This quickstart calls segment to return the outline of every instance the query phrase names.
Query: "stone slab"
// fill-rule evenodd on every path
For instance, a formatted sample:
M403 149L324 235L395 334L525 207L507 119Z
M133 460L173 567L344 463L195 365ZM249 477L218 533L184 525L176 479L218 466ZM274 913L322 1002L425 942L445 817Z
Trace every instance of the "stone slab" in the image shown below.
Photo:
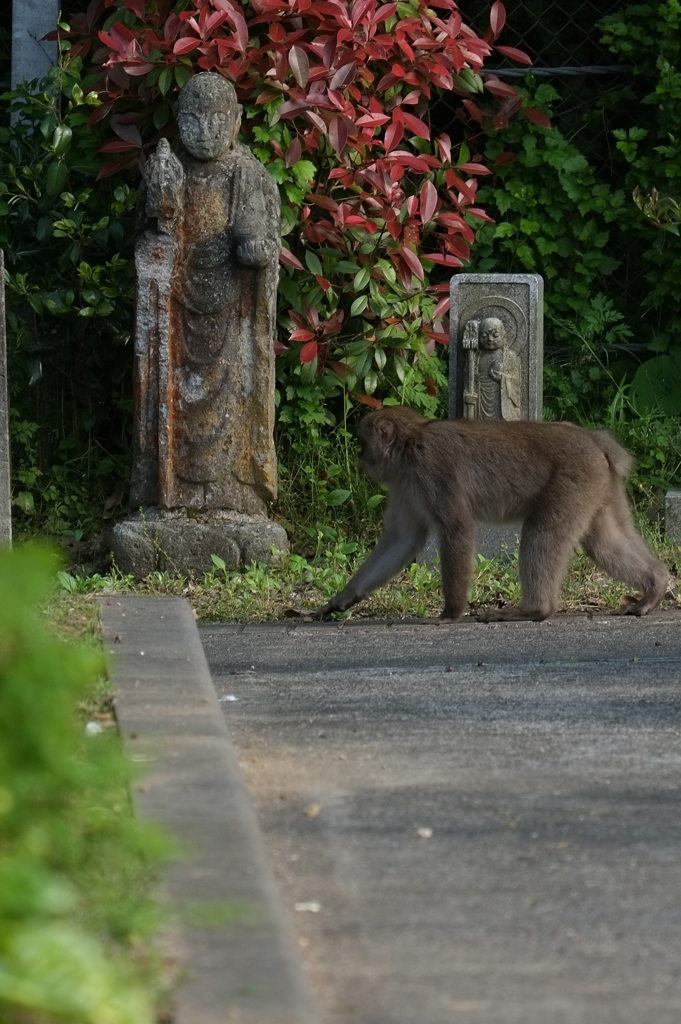
M19 82L43 78L55 64L57 59L57 42L47 42L42 37L56 28L60 5L58 0L12 0L11 84L13 88Z
M681 1017L681 977L677 961L681 938L679 834L681 614L673 611L638 620L614 617L559 616L544 623L482 624L464 620L451 626L372 623L200 627L218 694L239 697L222 705L258 815L277 880L327 1024L450 1024L457 1021L502 1024L676 1024ZM295 912L301 900L320 902L317 914Z
M665 499L665 534L668 540L676 544L681 544L681 489L671 489L666 492Z
M506 524L478 524L477 553L488 559L499 558L506 560L512 559L518 547L522 523L518 522ZM435 537L430 536L420 560L422 564L432 564L439 556L438 542Z
M217 929L182 925L169 943L182 966L181 982L174 996L173 1024L316 1024L316 1017L235 756L212 684L190 605L180 598L112 597L100 601L103 637L113 685L117 720L126 751L145 768L143 784L133 787L135 812L166 827L180 842L185 854L167 870L165 885L171 904L240 905L249 914Z
M0 249L0 545L12 543L11 491L11 449L9 433L9 411L7 365L7 346L4 273L4 255Z
M112 527L111 546L115 564L121 572L141 579L157 570L200 576L216 569L211 556L216 555L224 561L226 568L231 569L254 561L270 565L277 563L288 549L288 540L284 527L263 517L225 511L196 512L184 510L162 510L151 508L137 512Z
M466 352L463 346L464 326L470 321L481 321L488 317L500 318L504 324L510 347L520 359L522 384L520 419L538 420L542 419L543 391L543 280L540 275L526 274L484 274L462 273L451 278L450 333L450 417L455 418L463 416Z

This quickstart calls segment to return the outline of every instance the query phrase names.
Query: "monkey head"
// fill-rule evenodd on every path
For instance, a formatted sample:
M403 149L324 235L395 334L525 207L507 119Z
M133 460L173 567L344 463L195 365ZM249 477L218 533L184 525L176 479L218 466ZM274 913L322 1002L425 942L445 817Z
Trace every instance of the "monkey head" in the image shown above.
M483 349L490 350L496 350L504 347L506 341L504 324L499 318L485 318L480 324L479 333L480 345Z
M401 474L405 441L412 440L419 429L426 421L417 413L406 407L394 407L369 414L360 421L356 433L361 447L361 458L364 470L371 479L379 483L389 483Z

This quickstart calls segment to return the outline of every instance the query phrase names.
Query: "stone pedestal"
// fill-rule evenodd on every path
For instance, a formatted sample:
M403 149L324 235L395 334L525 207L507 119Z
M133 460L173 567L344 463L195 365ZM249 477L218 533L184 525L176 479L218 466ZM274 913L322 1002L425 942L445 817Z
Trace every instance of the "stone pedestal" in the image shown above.
M123 573L141 579L155 571L181 573L197 577L216 568L210 556L215 555L223 560L228 570L254 561L271 565L277 563L288 549L287 535L282 526L263 517L228 511L211 511L165 510L151 507L139 511L113 527L111 534L111 546L116 567Z
M665 499L665 535L667 540L675 544L681 544L681 489L672 489L666 492Z

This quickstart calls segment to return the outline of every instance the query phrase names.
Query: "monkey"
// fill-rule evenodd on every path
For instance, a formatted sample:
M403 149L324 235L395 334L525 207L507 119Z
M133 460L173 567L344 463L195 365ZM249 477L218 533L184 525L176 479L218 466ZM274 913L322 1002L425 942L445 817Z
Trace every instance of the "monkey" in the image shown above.
M620 613L643 616L658 605L667 591L668 573L637 532L623 484L634 460L607 431L586 429L573 424L493 420L428 420L408 407L393 407L370 413L360 421L357 430L363 467L369 478L388 487L384 534L347 585L313 616L320 619L351 608L417 558L433 530L439 538L444 607L439 620L449 622L459 618L467 606L476 546L477 522L522 521L519 558L521 604L485 613L484 621L519 619L543 620L555 613L560 603L560 589L572 554L579 544L602 570L641 591L640 599L628 599Z

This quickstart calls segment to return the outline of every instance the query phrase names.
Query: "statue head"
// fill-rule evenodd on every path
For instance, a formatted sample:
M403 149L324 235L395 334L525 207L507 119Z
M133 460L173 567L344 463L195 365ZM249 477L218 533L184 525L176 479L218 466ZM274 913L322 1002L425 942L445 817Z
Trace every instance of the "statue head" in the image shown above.
M235 90L231 83L219 74L206 72L193 75L179 92L177 119L181 140L186 150L197 159L208 161L222 157L236 140L241 122L241 107L237 102Z
M506 343L505 328L503 322L497 318L486 318L480 322L479 334L480 344L481 348L488 350L502 349Z

